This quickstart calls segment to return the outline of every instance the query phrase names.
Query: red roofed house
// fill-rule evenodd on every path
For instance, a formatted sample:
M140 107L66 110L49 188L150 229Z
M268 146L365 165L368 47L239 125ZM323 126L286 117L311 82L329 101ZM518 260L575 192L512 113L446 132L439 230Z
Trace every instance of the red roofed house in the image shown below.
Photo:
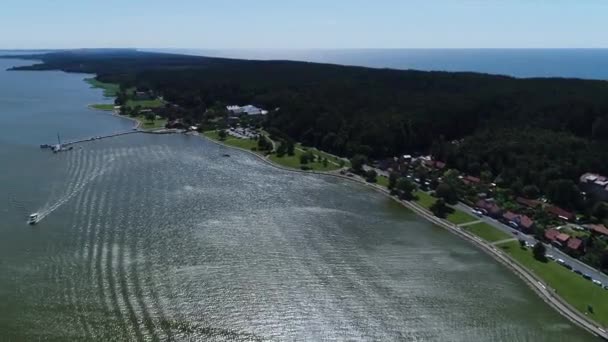
M554 228L549 228L551 229L546 230L544 235L546 239L553 242L560 233L560 231Z
M500 207L494 202L489 200L480 200L476 202L476 207L483 211L488 215L496 218L500 216L502 211Z
M518 224L526 230L530 230L534 225L534 221L527 216L525 215L520 215L520 220Z
M569 234L561 233L557 235L555 239L556 241L561 243L562 245L566 243L570 238Z
M576 251L580 251L582 246L582 240L581 240L577 238L572 238L568 241L567 245L568 249L574 252Z
M541 205L542 202L535 200L527 199L522 197L518 197L517 196L516 201L521 204L529 207L534 208L540 205Z
M608 236L608 228L607 228L603 225L599 225L591 224L586 226L594 233L600 235Z
M481 179L473 176L466 176L463 178L463 182L468 185L471 184L477 184L481 183Z
M512 212L509 211L503 214L503 218L508 221L512 221L515 222L517 220L518 216L518 215Z
M575 219L575 215L574 214L563 209L559 207L551 205L552 206L547 207L546 210L548 212L564 220L566 220L570 221Z
M534 221L527 216L514 213L510 211L504 214L503 215L503 219L509 222L514 222L520 229L529 230L534 226Z

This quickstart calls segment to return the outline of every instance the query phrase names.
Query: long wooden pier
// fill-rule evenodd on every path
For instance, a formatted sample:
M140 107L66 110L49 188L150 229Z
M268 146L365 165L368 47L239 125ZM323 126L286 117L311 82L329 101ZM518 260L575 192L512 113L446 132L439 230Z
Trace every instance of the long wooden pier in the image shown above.
M141 133L141 131L137 130L130 130L132 131L120 132L102 136L98 136L87 138L77 140L69 141L65 143L60 144L65 147L76 144L85 142L98 140L110 138L120 136L131 134Z
M56 152L68 151L72 149L71 146L76 144L104 139L126 135L133 134L141 133L152 134L168 134L183 133L185 130L171 129L161 129L152 131L148 131L144 130L134 129L134 130L119 132L101 136L92 137L69 141L64 143L60 142L56 144L44 144L39 146L42 148L49 148Z

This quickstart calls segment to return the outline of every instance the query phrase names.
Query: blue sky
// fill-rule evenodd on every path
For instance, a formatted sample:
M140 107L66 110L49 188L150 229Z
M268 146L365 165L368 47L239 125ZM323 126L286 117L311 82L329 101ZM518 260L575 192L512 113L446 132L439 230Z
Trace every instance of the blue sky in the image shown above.
M61 0L2 0L0 4L0 48L67 48L90 47L191 48L273 48L281 49L302 48L457 48L462 47L485 48L515 47L530 48L560 47L567 48L591 48L608 47L608 0L485 0L481 1L461 0L280 0Z

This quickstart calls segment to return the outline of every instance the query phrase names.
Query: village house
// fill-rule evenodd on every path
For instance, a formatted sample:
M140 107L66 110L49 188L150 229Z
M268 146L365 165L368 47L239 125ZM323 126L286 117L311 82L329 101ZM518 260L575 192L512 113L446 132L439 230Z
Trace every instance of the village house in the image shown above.
M560 233L560 231L555 228L549 228L551 229L547 229L544 234L545 237L548 241L553 242L557 239L556 238Z
M571 237L567 234L561 232L555 228L550 228L545 231L544 236L546 240L558 247L562 248L566 248L568 252L573 253L577 253L582 251L583 247L583 241L575 237Z
M608 237L608 227L607 229L604 225L598 224L591 224L583 226L590 230L591 233L596 235L601 236Z
M517 197L516 200L516 202L520 204L531 208L535 208L541 205L542 203L541 201L523 198L524 197Z
M509 211L504 213L502 217L504 221L506 221L509 225L514 226L521 230L528 231L532 229L534 225L534 221L525 215L517 214Z
M555 242L557 242L562 246L566 246L567 241L571 238L570 237L568 234L562 233L560 232L555 238Z
M574 213L565 210L559 207L552 205L545 207L545 210L549 213L554 215L563 220L570 221L574 221L576 217Z
M496 218L500 217L502 213L501 209L493 200L489 199L484 199L476 202L476 207L485 214L491 217Z
M567 247L570 252L579 252L581 251L583 246L583 241L580 239L576 238L572 238L568 240Z

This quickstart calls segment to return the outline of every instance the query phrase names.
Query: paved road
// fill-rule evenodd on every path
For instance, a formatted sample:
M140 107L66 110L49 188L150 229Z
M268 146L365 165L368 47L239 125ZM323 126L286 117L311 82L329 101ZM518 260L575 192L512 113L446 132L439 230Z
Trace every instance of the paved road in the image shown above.
M568 255L552 245L549 244L545 244L547 251L547 255L553 255L556 259L560 258L573 267L573 269L578 270L589 275L594 279L601 281L604 285L608 285L608 275L607 275L580 261ZM536 244L537 240L532 236L518 232L517 236L514 233L518 231L494 219L486 216L479 218L484 222L498 229L519 239L523 239L530 244ZM472 209L464 204L460 203L454 207L469 213Z

